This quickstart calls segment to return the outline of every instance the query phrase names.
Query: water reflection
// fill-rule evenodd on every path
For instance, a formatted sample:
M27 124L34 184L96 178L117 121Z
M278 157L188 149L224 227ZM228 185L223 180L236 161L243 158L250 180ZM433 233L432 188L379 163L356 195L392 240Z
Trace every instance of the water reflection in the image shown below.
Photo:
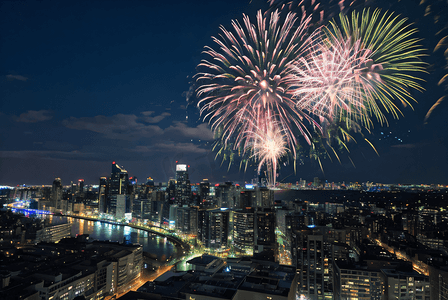
M90 221L74 218L49 215L47 219L50 223L55 225L67 222L72 225L71 228L71 236L75 236L79 234L89 234L91 239L116 241L122 243L122 242L131 243L137 243L142 245L144 251L156 255L160 258L162 256L168 257L175 253L175 246L165 238L159 236L142 230L135 229L131 227L112 224L95 221Z

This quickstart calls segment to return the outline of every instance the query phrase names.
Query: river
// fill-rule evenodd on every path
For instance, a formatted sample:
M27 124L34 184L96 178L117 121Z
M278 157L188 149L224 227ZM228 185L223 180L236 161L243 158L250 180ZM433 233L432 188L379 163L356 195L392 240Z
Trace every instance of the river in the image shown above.
M51 224L55 225L65 223L71 224L71 236L74 237L81 234L89 234L90 240L107 240L121 242L137 243L143 245L143 250L157 256L159 258L163 257L168 258L176 252L176 248L174 244L167 240L167 238L142 230L132 228L128 226L112 224L98 221L92 221L68 217L48 215L44 216Z

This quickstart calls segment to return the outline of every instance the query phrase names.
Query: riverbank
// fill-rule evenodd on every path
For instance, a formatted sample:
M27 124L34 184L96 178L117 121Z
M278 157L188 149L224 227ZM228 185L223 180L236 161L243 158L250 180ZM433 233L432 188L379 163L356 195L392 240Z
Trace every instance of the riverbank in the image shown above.
M148 232L159 236L165 238L174 245L176 249L175 253L170 257L166 258L165 262L158 261L158 263L174 263L179 260L184 256L188 254L190 250L190 246L179 238L170 234L167 234L160 231L164 228L155 227L151 227L139 225L131 223L124 224L119 222L108 220L100 219L92 217L75 215L60 215L63 217L68 217L76 219L80 219L90 221L98 222L115 225L132 227L131 228ZM153 255L150 253L147 257L151 257Z

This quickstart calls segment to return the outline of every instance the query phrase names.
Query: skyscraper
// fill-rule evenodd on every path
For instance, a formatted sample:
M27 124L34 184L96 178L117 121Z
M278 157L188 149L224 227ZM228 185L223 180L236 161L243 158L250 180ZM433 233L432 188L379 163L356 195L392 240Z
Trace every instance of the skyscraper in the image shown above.
M115 215L117 211L117 195L123 195L127 196L128 181L128 174L126 170L114 162L112 164L112 170L111 177L109 181L109 200L107 208L107 213ZM126 201L126 203L128 202L130 201Z
M203 218L201 224L201 228L198 228L199 236L205 247L217 251L222 251L227 248L227 244L229 221L229 210L223 209L207 209L201 211Z
M104 213L107 212L107 207L106 203L108 192L108 181L106 177L101 177L100 180L99 184L98 197L98 209L100 213Z
M276 226L276 215L274 210L269 208L262 209L260 208L255 212L254 219L254 254L258 254L265 253L268 257L274 261L277 251L277 244L275 232Z
M191 193L191 189L190 182L188 174L188 166L185 164L177 164L176 167L176 189L175 202L179 207L190 204Z
M62 191L62 182L60 178L55 178L53 182L52 187L51 197L50 206L55 208L57 209L61 209Z
M200 202L204 202L202 201L205 200L209 197L210 189L210 184L208 180L209 179L203 179L203 180L200 184L199 188Z
M253 255L254 245L254 210L250 208L235 211L233 217L233 240L234 250L237 255Z

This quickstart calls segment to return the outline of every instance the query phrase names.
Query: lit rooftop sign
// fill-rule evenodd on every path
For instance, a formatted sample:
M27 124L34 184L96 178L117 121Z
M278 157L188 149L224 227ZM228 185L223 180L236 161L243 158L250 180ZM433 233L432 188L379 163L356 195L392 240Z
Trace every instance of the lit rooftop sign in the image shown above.
M176 167L176 171L187 171L187 165L185 164L177 164Z

